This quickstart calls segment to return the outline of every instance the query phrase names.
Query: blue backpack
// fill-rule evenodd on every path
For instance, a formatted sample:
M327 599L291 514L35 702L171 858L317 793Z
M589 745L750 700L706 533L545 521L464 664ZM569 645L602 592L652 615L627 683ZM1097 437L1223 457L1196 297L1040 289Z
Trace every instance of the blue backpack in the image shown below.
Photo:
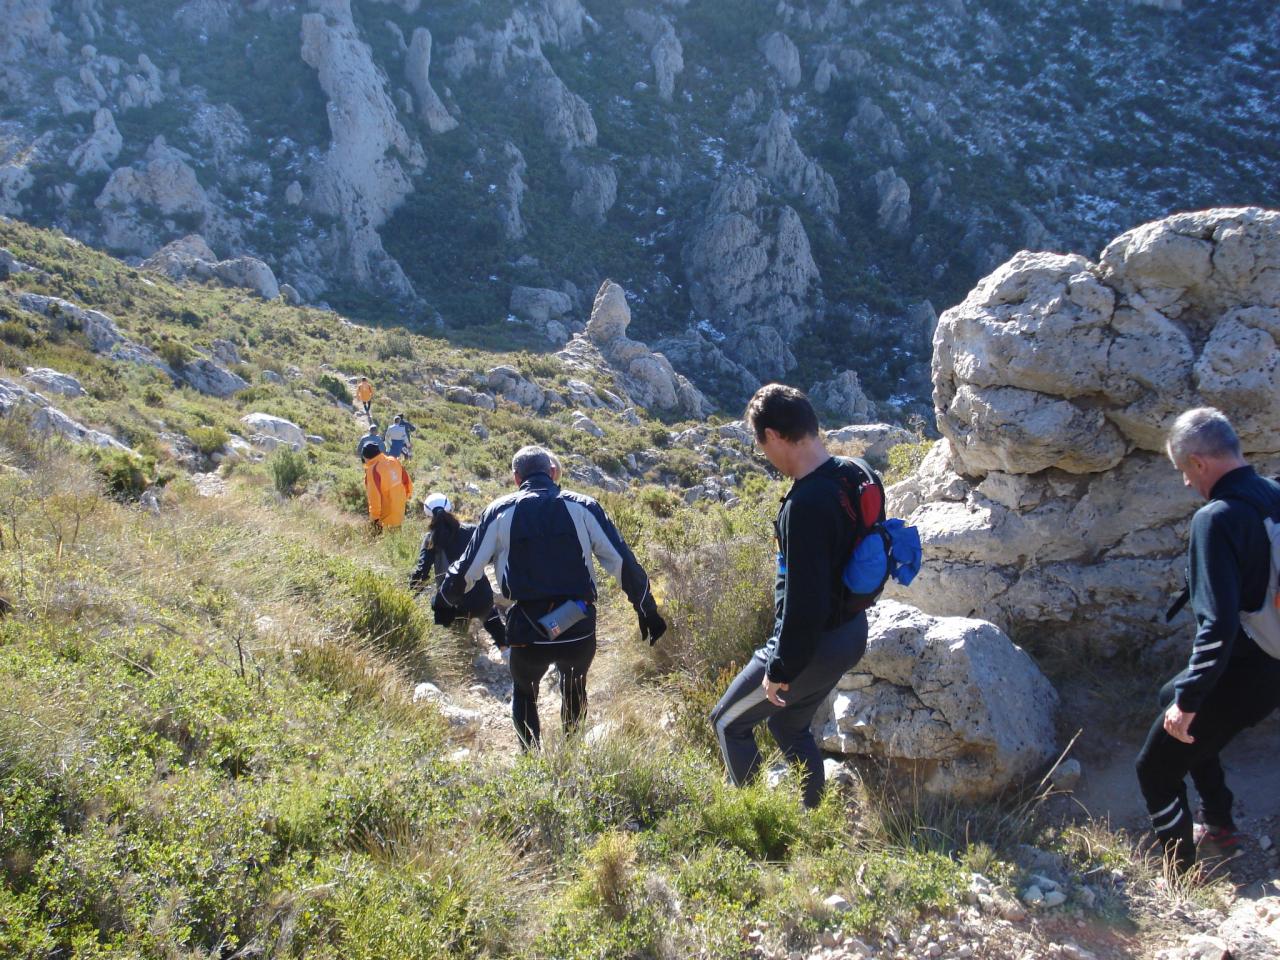
M922 561L922 548L918 530L898 518L886 519L884 486L876 471L863 458L840 458L842 464L855 469L840 471L840 504L855 527L854 549L843 570L842 580L850 595L848 608L852 613L867 609L877 601L890 577L903 586L909 585L919 571Z

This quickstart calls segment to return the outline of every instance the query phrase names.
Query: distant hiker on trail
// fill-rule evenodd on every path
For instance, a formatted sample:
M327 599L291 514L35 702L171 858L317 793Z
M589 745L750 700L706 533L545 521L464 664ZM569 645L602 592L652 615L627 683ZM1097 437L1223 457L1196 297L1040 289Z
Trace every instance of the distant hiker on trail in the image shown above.
M385 437L388 456L399 458L407 454L410 437L410 428L406 423L402 414L396 414L392 423L386 430Z
M363 461L363 453L366 445L371 444L375 445L380 452L385 452L385 444L383 438L378 432L378 424L375 422L370 422L367 433L360 438L356 446L356 455Z
M363 409L367 420L371 423L371 404L374 394L374 389L369 380L365 377L361 377L358 382L356 388L355 393L357 401L363 405Z
M1209 502L1197 510L1191 522L1186 571L1187 590L1169 611L1170 619L1189 599L1197 624L1188 667L1163 686L1158 697L1163 712L1155 721L1137 759L1137 776L1155 833L1172 865L1181 873L1195 864L1197 843L1231 856L1241 845L1232 814L1233 795L1227 787L1219 753L1237 733L1260 722L1280 705L1280 660L1264 651L1242 625L1241 612L1258 611L1267 595L1272 553L1263 518L1280 521L1280 483L1259 476L1243 457L1238 437L1226 416L1214 408L1196 408L1179 415L1168 436L1166 452L1188 486ZM1189 773L1199 795L1201 822L1193 823L1184 779Z
M754 728L763 721L786 758L804 765L804 805L811 808L819 804L825 784L822 757L810 729L812 718L838 681L864 654L868 631L866 611L854 608L841 576L855 544L855 526L841 505L843 473L862 470L851 462L830 456L820 437L817 417L807 397L798 389L774 383L759 388L747 407L746 418L765 457L794 483L779 507L775 527L778 548L774 632L732 682L711 715L729 777L741 787L757 772L763 760L754 738Z
M433 493L424 500L424 511L430 519L430 527L421 544L417 564L409 578L409 587L416 593L424 591L430 582L442 583L450 564L461 557L476 528L474 524L462 524L452 512L452 504L445 494ZM499 648L504 649L507 645L505 622L494 604L494 595L487 576L483 574L456 607L433 600L434 621L441 626L450 626L457 617L482 617L484 628Z
M412 482L406 470L400 462L383 454L380 447L372 443L367 443L362 451L365 473L365 484L370 520L379 531L398 529L403 522L406 504L412 493Z
M578 727L587 709L586 677L596 651L596 609L597 589L592 554L621 585L639 618L641 638L653 644L666 630L643 570L599 504L590 497L559 489L560 466L552 454L540 446L526 446L514 454L511 476L519 491L493 501L482 513L477 528L461 558L451 565L438 594L441 603L460 605L466 593L483 577L486 564L493 562L503 595L515 601L506 619L513 692L512 714L517 734L526 749L540 744L540 725L536 705L540 681L553 664L559 673L562 726L567 733Z

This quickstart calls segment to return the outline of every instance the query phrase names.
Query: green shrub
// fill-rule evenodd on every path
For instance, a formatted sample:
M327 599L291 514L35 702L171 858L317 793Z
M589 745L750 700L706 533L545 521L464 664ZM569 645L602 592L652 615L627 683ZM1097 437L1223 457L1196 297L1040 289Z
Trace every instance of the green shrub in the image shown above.
M286 447L280 447L267 462L275 490L283 496L293 496L297 491L299 486L308 476L308 466L304 454Z
M412 338L408 334L401 332L388 332L376 349L376 356L381 360L385 361L399 359L411 360L415 356Z
M351 627L356 635L379 646L398 652L417 652L421 648L426 626L413 594L382 576L368 571L360 571L352 578L351 589L355 604Z
M896 445L887 452L888 466L883 477L885 484L892 484L904 479L918 468L935 442L926 438Z
M0 324L0 340L17 347L26 348L31 347L36 341L35 335L27 325L18 321L6 321Z
M156 481L155 462L151 457L142 457L128 451L113 449L96 450L94 456L97 471L111 495L124 499L136 499Z
M316 382L318 387L341 403L349 405L353 403L353 397L346 383L337 377L327 373L319 376Z
M175 371L180 371L193 357L192 351L186 345L179 341L171 338L163 338L155 347L156 354Z
M230 439L229 433L221 427L215 426L199 426L192 429L188 434L189 438L204 456L208 456L222 449Z

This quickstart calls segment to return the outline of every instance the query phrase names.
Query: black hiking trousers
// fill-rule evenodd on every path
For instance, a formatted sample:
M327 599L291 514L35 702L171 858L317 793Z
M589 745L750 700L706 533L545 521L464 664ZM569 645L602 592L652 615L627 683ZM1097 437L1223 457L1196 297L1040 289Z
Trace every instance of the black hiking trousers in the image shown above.
M558 672L562 727L566 734L578 729L587 709L587 674L596 653L595 608L590 605L588 616L567 629L557 641L549 641L535 620L561 604L562 600L515 604L507 620L507 639L510 644L510 668L513 684L512 719L522 746L525 750L539 746L541 733L537 705L540 683L553 664Z
M1174 701L1175 685L1185 674L1181 672L1162 687L1159 696L1160 711L1136 760L1137 778L1158 840L1172 863L1180 870L1187 870L1195 861L1192 814L1188 801L1185 779L1189 773L1199 795L1205 823L1214 827L1234 829L1232 810L1234 796L1227 786L1219 752L1241 731L1259 723L1280 705L1280 661L1261 653L1233 659L1201 706L1188 730L1195 743L1187 744L1169 735L1163 728L1164 711Z
M745 785L758 771L763 759L755 739L754 728L763 721L787 760L803 767L803 804L810 809L819 806L826 782L822 755L810 727L816 713L845 672L852 668L864 654L869 630L865 611L846 623L822 634L811 660L780 695L787 705L780 707L766 700L761 683L766 676L768 647L759 649L736 677L710 715L728 773L735 786Z

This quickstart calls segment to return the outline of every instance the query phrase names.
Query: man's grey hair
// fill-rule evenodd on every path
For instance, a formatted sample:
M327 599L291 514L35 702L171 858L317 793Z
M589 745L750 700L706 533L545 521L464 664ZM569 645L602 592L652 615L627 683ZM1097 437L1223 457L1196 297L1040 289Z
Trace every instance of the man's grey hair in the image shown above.
M554 467L559 467L559 462L555 455L545 448L537 445L528 445L517 451L512 460L512 473L523 481L534 474L541 473L551 475Z
M1218 409L1211 407L1201 407L1186 411L1177 418L1168 434L1167 451L1174 465L1183 466L1190 455L1213 458L1239 457L1241 453L1240 441L1229 419Z

